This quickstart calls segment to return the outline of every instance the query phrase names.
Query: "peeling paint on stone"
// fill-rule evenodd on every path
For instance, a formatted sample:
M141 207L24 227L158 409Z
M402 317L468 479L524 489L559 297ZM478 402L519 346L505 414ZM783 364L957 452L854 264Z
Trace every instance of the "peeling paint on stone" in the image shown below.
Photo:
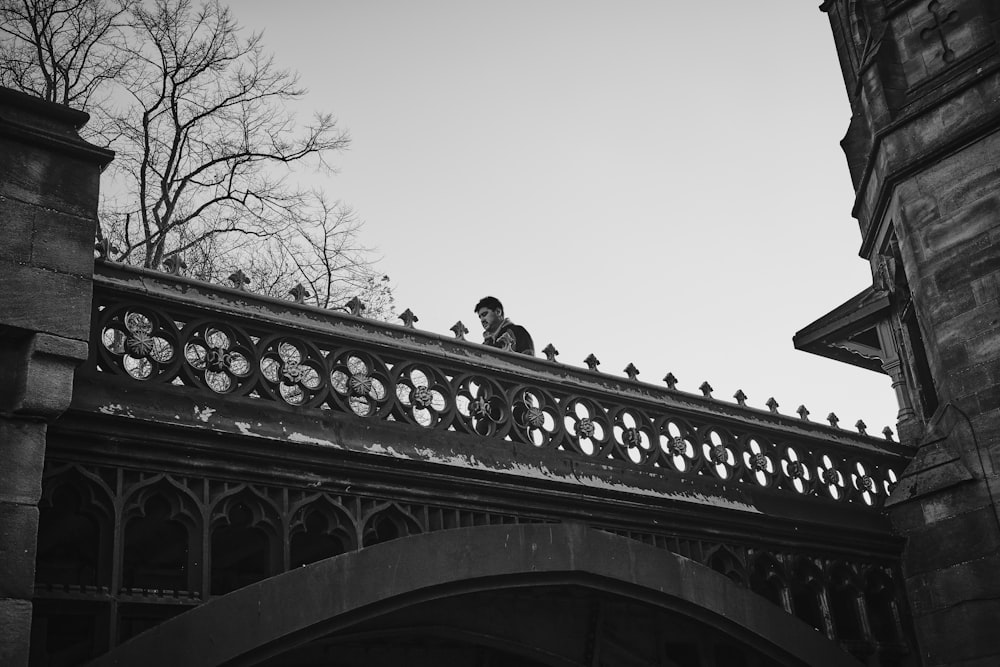
M364 447L367 452L389 456L396 458L419 459L451 466L495 471L499 470L520 477L551 480L592 488L601 488L640 495L760 514L762 512L752 505L718 496L713 496L692 492L666 492L635 486L626 482L615 482L591 475L578 475L568 476L555 473L542 464L525 464L514 462L491 466L479 460L473 455L443 454L427 448L414 448L414 457L378 443Z
M763 513L752 505L716 496L708 496L704 494L692 492L666 493L648 489L639 488L623 483L613 483L606 480L591 476L576 477L581 483L587 486L598 487L674 500L682 502L687 502L759 514Z
M329 447L339 448L337 444L331 441L313 437L311 436L296 432L292 432L287 437L288 440L293 442L318 445Z
M195 418L205 423L207 423L212 416L217 410L207 406L200 410L196 405L194 408L194 414Z
M134 416L131 409L121 404L110 404L103 406L98 407L99 412L106 415L122 415L130 417Z

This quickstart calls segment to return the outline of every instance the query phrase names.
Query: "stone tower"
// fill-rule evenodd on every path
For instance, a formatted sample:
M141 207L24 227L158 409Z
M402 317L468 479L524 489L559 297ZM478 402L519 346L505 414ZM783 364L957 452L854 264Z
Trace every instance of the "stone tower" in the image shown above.
M903 567L924 665L1000 665L1000 452L1000 3L995 0L828 0L820 7L830 20L852 113L843 145L856 194L854 210L862 236L860 255L872 265L873 285L796 334L796 347L889 374L900 404L898 430L901 441L914 447L914 460L903 473L887 504L894 528L907 539Z

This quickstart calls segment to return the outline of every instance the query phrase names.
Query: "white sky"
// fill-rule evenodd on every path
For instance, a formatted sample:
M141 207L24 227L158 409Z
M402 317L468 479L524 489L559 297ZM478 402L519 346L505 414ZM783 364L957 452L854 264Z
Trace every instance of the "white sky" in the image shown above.
M300 71L310 108L333 112L354 139L350 151L334 159L341 172L325 184L329 193L355 207L365 221L364 240L383 256L378 268L393 279L399 312L410 307L420 319L416 327L446 335L457 320L465 322L474 341L482 334L471 307L484 294L500 297L509 316L532 332L538 351L551 341L561 353L558 361L579 367L591 351L602 361L601 370L616 375L631 361L641 370L639 379L658 385L668 370L679 379L678 388L696 393L706 379L726 401L741 387L755 408L774 395L786 415L804 403L818 422L834 410L847 428L862 417L874 435L895 422L897 408L888 377L793 350L793 333L871 284L867 264L857 256L861 236L850 212L854 195L839 142L851 116L826 15L817 9L820 0L531 0L284 0L231 0L232 11L245 28L265 31L265 41L281 65Z

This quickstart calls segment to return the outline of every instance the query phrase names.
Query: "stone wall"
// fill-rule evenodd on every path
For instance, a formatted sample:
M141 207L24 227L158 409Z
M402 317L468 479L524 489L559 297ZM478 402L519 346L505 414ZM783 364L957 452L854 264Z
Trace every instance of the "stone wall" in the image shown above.
M924 665L1000 665L1000 636L995 629L1000 607L1000 315L1000 4L987 0L830 0L821 8L829 14L853 112L844 146L857 195L854 211L862 233L861 256L870 261L876 282L892 292L896 352L908 365L908 376L919 417L915 456L887 504L896 530L907 539L903 568Z
M70 402L74 368L87 357L91 308L94 236L100 171L111 159L111 153L94 148L79 138L76 131L86 123L88 115L6 89L0 89L0 276L0 508L0 664L14 666L28 664L38 511L47 424L64 411Z

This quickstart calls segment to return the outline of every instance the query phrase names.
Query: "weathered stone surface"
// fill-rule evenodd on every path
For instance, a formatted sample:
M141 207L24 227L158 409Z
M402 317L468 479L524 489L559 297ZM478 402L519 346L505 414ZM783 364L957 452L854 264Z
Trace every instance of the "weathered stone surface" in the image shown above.
M0 325L31 331L39 331L84 341L89 339L89 322L92 299L92 283L90 279L23 265L0 261L0 304L4 305L0 313ZM58 308L48 307L58 303Z
M34 222L31 262L32 266L74 275L89 277L93 272L93 252L96 224L96 218L79 218L51 211L45 211L36 215Z
M87 357L88 347L86 342L43 333L22 337L17 343L11 342L0 352L0 358L4 362L0 376L0 413L51 418L58 416L68 407L72 396L73 370Z
M911 532L908 536L904 573L909 577L935 570L940 570L965 561L986 557L1000 549L1000 533L997 529L997 520L992 505L938 522L927 528Z
M990 506L992 499L987 491L986 485L973 482L967 482L957 485L951 485L922 498L919 502L902 503L892 506L890 515L893 525L898 532L906 534L971 511Z
M1000 578L992 575L1000 570L1000 554L995 553L980 559L961 563L926 574L911 578L909 582L911 592L910 601L912 613L921 616L971 600L987 601L992 600L1000 600Z
M28 654L29 654L32 607L29 601L21 599L0 599L0 665L12 666L28 665Z
M16 263L27 264L31 262L31 245L36 215L39 208L14 199L0 196L0 229L3 233L3 241L0 245L0 260L5 260Z
M37 504L41 491L41 479L44 460L46 424L32 420L0 419L0 460L4 461L0 469L0 502L33 504Z
M36 539L39 511L36 506L5 503L0 502L0 598L30 599L33 593L35 562Z
M0 153L6 156L0 163L0 195L45 208L84 218L92 218L96 210L98 198L100 166L89 160L56 152L40 151L37 147L0 135Z
M952 665L960 661L974 660L1000 654L1000 634L997 630L996 619L1000 618L1000 599L969 601L951 608L916 618L917 632L921 644L925 667Z

